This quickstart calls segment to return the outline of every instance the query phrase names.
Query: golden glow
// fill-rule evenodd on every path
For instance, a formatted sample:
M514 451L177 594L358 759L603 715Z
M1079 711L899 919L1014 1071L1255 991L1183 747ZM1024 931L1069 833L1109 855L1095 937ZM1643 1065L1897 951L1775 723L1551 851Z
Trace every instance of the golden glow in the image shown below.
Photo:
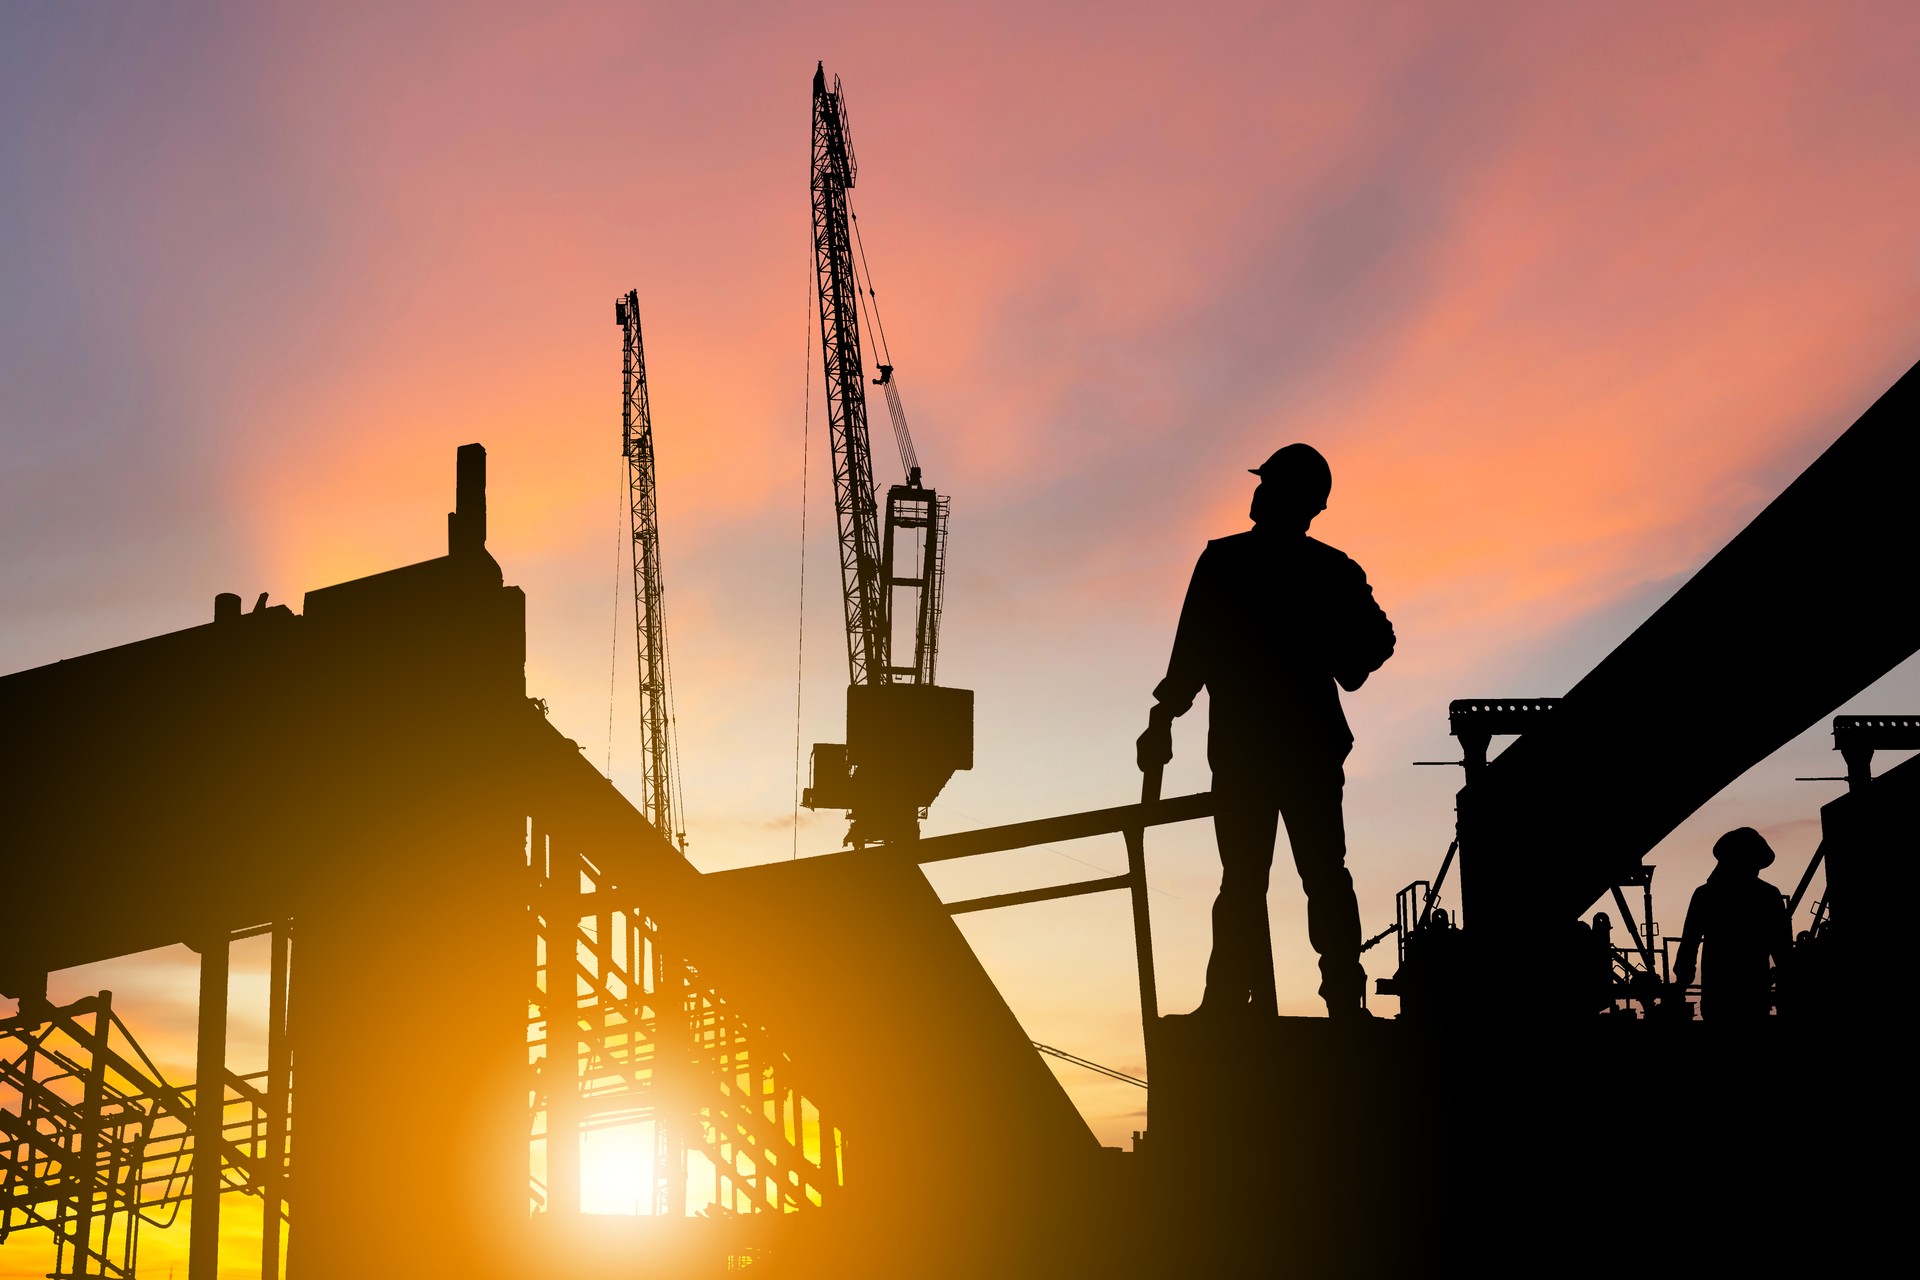
M581 1212L592 1214L627 1215L649 1215L655 1212L656 1163L658 1156L652 1120L589 1130L580 1135Z

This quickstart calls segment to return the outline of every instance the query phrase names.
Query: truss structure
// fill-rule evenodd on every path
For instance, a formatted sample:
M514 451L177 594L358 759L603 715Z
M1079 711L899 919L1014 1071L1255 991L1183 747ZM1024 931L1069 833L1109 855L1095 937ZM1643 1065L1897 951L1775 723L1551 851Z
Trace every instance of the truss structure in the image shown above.
M45 1229L55 1241L55 1276L136 1277L142 1227L171 1227L182 1205L193 1199L199 1163L199 1087L169 1083L113 1008L111 991L103 991L60 1007L41 1006L0 1025L0 1245L17 1233ZM289 1098L273 1095L269 1070L242 1075L225 1072L219 1107L219 1190L262 1198L276 1226L290 1220L284 1185L291 1140Z
M596 862L529 823L528 858L530 900L536 905L534 994L529 1006L528 1062L536 1082L530 1132L530 1201L535 1214L580 1201L582 1138L596 1131L625 1127L636 1132L651 1153L643 1213L671 1217L807 1212L832 1203L845 1179L843 1135L799 1083L800 1071L759 1026L726 1000L673 946L658 922Z

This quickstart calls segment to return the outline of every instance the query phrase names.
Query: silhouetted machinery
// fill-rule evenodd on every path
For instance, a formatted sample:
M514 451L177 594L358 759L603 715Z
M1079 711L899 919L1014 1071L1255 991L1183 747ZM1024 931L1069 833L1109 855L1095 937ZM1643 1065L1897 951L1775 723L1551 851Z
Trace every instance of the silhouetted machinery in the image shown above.
M948 499L924 485L890 362L880 363L875 384L884 387L906 479L888 489L882 525L872 471L858 313L861 301L847 197L857 174L839 82L829 89L822 64L813 80L812 210L821 346L832 451L849 671L845 743L818 743L813 747L811 784L802 795L806 807L850 810L850 845L916 839L919 819L955 771L972 768L973 692L935 684L945 566ZM909 626L912 660L901 663Z
M1650 850L1725 786L1920 649L1920 613L1911 597L1912 566L1920 557L1920 527L1912 518L1911 481L1920 470L1920 373L1910 370L1717 555L1563 698L1464 700L1450 706L1450 728L1462 745L1465 782L1456 801L1460 912L1436 920L1429 903L1456 857L1451 849L1423 910L1402 908L1402 970L1384 984L1414 1017L1485 1006L1490 975L1504 973L1537 1013L1568 1015L1591 1009L1587 959L1593 947L1579 915L1611 894L1637 963L1635 992L1648 1010L1685 1018L1684 993L1669 988L1652 926ZM1867 772L1873 750L1920 746L1920 720L1906 716L1846 717L1835 720L1836 746L1847 760L1850 793L1822 810L1828 891L1813 932L1831 956L1819 969L1858 980L1892 966L1893 907L1910 889L1920 770L1906 763L1875 779ZM1810 992L1800 986L1802 1004L1839 1001L1840 989ZM1639 888L1645 905L1637 921L1623 891ZM1498 735L1519 736L1489 761L1489 743ZM1459 925L1457 940L1421 932Z
M1787 1012L1806 1005L1846 1008L1850 992L1870 1001L1872 987L1859 978L1903 973L1909 961L1904 939L1910 929L1916 864L1920 859L1920 756L1914 756L1876 777L1871 771L1874 754L1884 750L1920 750L1920 715L1844 715L1833 719L1834 746L1845 762L1847 793L1821 807L1822 839L1789 900L1790 914L1800 906L1821 867L1826 869L1826 888L1808 926L1796 939L1793 971L1788 974Z

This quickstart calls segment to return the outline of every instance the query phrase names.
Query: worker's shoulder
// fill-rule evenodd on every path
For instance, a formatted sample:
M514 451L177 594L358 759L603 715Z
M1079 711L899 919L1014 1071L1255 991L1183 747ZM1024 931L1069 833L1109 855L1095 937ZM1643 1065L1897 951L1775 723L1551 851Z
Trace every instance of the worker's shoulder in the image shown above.
M1210 540L1201 558L1227 564L1265 559L1276 554L1279 545L1262 536L1258 530L1248 530ZM1303 536L1299 543L1292 544L1295 550L1280 554L1300 556L1315 569L1324 572L1351 574L1364 578L1364 572L1357 562L1340 550L1309 536Z
M1211 555L1217 558L1229 558L1252 553L1255 547L1255 531L1250 529L1238 533L1208 540L1203 555Z
M1211 575L1237 576L1255 571L1257 567L1267 562L1272 554L1271 544L1255 530L1250 529L1238 533L1209 540L1199 559L1198 571Z
M1360 567L1357 562L1345 553L1310 536L1305 536L1304 541L1308 554L1328 564L1346 566L1350 566L1357 571Z
M1361 584L1366 582L1365 572L1358 562L1340 550L1309 536L1305 538L1306 554L1315 571L1330 580L1351 582Z

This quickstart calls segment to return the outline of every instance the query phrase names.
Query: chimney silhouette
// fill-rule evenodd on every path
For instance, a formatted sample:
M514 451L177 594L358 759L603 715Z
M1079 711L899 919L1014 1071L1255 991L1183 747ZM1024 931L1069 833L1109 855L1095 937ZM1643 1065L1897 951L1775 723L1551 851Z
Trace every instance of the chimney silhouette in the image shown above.
M456 509L448 515L448 554L454 556L484 552L487 532L486 493L486 452L483 445L474 443L459 447L457 455Z

